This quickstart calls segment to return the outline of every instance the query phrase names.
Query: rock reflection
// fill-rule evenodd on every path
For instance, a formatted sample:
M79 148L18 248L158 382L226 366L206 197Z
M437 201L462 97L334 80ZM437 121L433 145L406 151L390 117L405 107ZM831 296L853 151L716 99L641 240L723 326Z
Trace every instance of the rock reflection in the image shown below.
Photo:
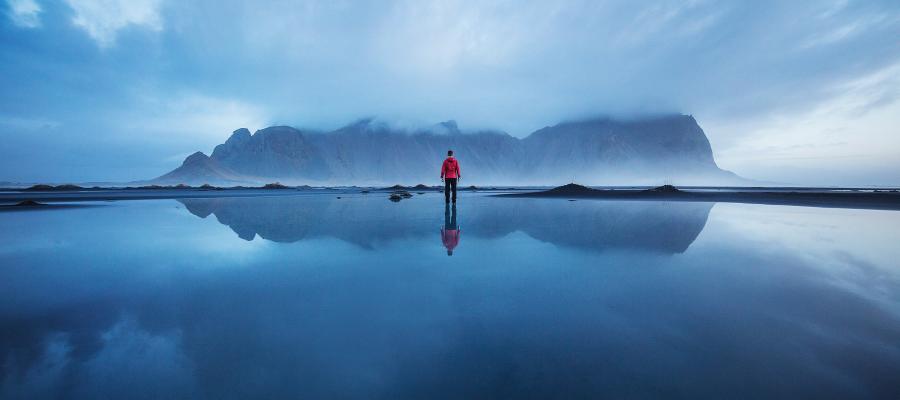
M524 199L484 198L465 204L467 235L478 238L494 238L520 231L536 239L552 244L596 251L615 249L635 249L665 253L683 253L705 227L713 203L614 202L596 201L563 202L553 199ZM256 236L276 242L293 242L318 237L333 237L370 249L377 243L406 238L422 238L433 235L435 202L421 198L398 205L379 198L346 198L338 200L324 196L292 197L179 199L193 215L203 218L214 215L219 222L228 226L242 239L253 240ZM442 231L442 240L450 253L459 241L459 232L449 228ZM455 208L446 211L444 226L456 225L453 219L456 214ZM444 231L453 233L448 239Z

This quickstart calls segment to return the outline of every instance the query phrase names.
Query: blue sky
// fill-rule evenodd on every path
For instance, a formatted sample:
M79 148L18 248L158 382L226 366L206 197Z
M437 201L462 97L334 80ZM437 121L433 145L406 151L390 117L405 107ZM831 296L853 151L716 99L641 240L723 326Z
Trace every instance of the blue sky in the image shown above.
M719 165L749 178L803 184L900 184L900 1L333 1L0 0L0 171L0 181L49 182L120 181L155 177L177 166L186 155L197 150L208 152L238 127L256 129L276 124L329 130L368 115L413 126L455 118L464 129L497 128L518 136L560 121L600 114L623 115L676 112L694 115L710 137Z

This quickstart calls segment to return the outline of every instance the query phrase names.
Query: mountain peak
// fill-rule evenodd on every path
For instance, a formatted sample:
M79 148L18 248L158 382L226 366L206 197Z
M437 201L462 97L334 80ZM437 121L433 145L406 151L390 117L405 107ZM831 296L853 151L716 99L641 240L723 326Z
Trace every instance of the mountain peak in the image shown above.
M446 120L448 121L441 122L432 126L428 131L437 134L457 134L461 133L455 120Z
M458 131L458 125L456 121L454 120L446 120L448 121L441 122L439 125L451 130Z
M210 158L202 152L198 151L189 156L184 160L182 165L191 165L195 164L202 163Z
M233 132L229 140L238 139L249 138L251 135L250 131L246 128L239 128Z
M376 117L372 116L361 118L348 125L351 126L366 126L370 125L374 122L376 121Z

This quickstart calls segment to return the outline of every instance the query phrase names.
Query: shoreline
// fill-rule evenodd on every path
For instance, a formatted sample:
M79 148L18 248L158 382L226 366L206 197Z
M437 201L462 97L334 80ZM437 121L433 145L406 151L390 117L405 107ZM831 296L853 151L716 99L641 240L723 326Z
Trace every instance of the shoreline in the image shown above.
M857 209L890 210L900 210L900 193L896 189L806 188L762 188L694 187L659 189L640 189L634 188L596 189L572 184L547 190L519 187L460 188L459 192L476 192L499 198L552 198L576 200L662 201L713 202ZM300 187L266 188L147 188L92 188L88 189L40 191L18 190L0 192L0 205L11 205L25 201L44 203L57 203L91 201L151 200L174 199L242 197L323 195L327 194L350 195L388 195L403 186L390 187L330 187L322 188ZM412 192L442 193L437 186L402 187ZM2 207L8 211L17 207Z
M668 186L651 189L627 189L617 190L595 189L572 184L544 191L521 193L508 193L494 195L498 197L526 198L594 199L599 200L712 202L798 206L828 208L868 209L879 210L900 210L900 193L895 190L848 191L808 188L802 191L795 188L746 190L734 190L723 188L715 190L700 191L688 189L680 189Z

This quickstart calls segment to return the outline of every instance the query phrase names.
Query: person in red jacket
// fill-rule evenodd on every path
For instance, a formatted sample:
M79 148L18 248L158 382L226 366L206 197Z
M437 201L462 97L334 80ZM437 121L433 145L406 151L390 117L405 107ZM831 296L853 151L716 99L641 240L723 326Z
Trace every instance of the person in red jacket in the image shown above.
M461 231L457 223L456 205L452 206L452 215L450 205L448 203L445 207L445 221L444 225L441 229L441 236L443 244L447 250L447 255L452 256L454 249L458 246Z
M451 199L451 189L452 191L452 201L455 205L457 196L457 185L458 181L461 177L460 167L458 161L453 156L453 150L448 150L448 156L444 161L441 168L441 179L445 185L445 203L449 203Z

